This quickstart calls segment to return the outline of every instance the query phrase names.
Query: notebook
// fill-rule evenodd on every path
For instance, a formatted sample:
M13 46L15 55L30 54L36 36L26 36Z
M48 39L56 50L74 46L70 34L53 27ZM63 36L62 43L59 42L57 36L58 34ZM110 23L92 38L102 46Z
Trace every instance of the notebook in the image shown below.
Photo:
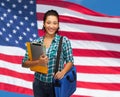
M27 49L28 51L28 55L30 59L30 61L33 61L39 59L40 55L44 54L45 52L45 48L42 44L38 43L36 43L26 42ZM48 73L48 69L47 65L37 65L39 66L34 66L30 67L30 70L33 71L46 74Z

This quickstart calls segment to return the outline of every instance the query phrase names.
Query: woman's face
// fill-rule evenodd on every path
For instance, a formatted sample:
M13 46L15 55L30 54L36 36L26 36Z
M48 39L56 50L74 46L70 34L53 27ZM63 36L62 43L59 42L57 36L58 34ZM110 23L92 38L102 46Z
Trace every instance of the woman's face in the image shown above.
M55 34L55 33L58 29L59 25L58 18L56 16L52 15L49 16L48 15L44 23L44 26L47 34L51 34L49 35Z

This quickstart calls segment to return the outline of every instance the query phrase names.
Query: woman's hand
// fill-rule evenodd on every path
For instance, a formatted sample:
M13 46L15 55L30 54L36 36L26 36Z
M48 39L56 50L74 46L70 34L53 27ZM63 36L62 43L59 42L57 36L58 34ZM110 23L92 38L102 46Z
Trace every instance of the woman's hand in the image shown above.
M54 76L55 79L59 79L59 80L63 78L65 74L63 71L58 71Z
M48 57L45 55L41 55L39 59L39 65L47 65L49 60L48 61Z

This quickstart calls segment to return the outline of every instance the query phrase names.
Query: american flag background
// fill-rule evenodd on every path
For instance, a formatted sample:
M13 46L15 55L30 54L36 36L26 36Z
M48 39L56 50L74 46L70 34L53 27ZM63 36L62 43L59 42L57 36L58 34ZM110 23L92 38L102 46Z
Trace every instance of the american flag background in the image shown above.
M23 68L21 66L22 59L25 53L25 41L32 41L38 37L43 34L41 29L42 29L43 18L44 12L50 9L56 9L60 15L60 34L66 36L70 39L72 45L74 58L74 63L77 69L77 89L71 97L120 97L120 17L109 16L95 12L84 7L76 4L65 1L57 0L1 0L0 3L0 90L15 92L23 94L33 95L32 90L32 86L33 76L34 72L30 71L29 69Z

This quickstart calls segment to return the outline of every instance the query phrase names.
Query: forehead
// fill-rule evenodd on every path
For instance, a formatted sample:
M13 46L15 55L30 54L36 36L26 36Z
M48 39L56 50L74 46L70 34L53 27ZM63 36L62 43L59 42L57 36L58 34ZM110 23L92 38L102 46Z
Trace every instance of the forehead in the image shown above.
M49 21L47 20L52 21L58 21L58 17L53 15L50 15L46 17L46 21Z

